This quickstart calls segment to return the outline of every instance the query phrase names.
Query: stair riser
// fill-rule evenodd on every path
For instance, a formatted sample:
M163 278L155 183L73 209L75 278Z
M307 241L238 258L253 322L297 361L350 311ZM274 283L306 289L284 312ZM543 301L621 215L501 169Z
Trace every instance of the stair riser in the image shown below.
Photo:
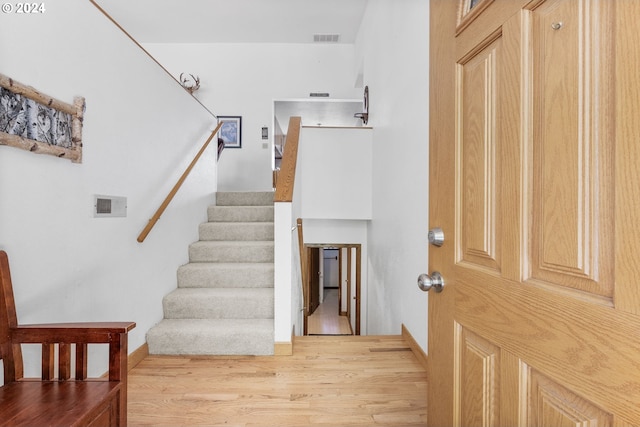
M230 207L210 206L207 211L209 222L274 222L274 207Z
M226 298L173 298L168 296L163 300L164 316L167 319L268 319L273 318L274 309L273 292L271 297L263 298L247 296L243 297L234 296Z
M204 337L197 335L189 335L184 332L171 335L165 335L161 338L148 337L149 353L153 355L269 355L273 355L273 336L264 337L247 333L236 334L232 337L221 336L211 337Z
M229 223L214 222L210 222L199 225L199 237L201 241L272 241L274 237L274 230L272 222L256 223L233 222Z
M225 321L213 321L165 320L147 333L147 341L150 354L165 355L272 355L274 350L274 341L273 322L269 326L265 326L264 322L247 320L232 324Z
M221 206L268 206L274 204L274 192L218 192L216 195L216 205Z
M215 263L200 267L200 265L188 265L180 267L177 274L178 288L272 288L274 285L274 273L273 264L265 262L265 266L243 265L236 268L232 266L224 266L220 267Z
M227 246L196 246L192 245L189 250L189 258L191 262L220 262L224 263L231 262L248 262L265 263L274 261L274 255L273 246L269 247L261 247L257 246L249 247Z

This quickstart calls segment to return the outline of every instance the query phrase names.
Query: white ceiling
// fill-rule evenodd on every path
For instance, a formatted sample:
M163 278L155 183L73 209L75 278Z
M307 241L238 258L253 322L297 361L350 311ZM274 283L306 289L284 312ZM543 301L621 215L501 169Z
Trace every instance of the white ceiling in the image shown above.
M340 34L339 43L354 43L368 0L93 0L139 43L312 43L315 34ZM361 126L361 121L352 115L362 110L362 101L353 102L334 100L304 100L278 101L275 105L276 121L286 134L289 116L297 115L302 116L305 125L343 126Z
M312 43L314 34L340 34L340 43L353 43L355 39L368 0L93 0L103 9L135 39L141 43L234 43L238 42L253 43L259 42L274 43Z

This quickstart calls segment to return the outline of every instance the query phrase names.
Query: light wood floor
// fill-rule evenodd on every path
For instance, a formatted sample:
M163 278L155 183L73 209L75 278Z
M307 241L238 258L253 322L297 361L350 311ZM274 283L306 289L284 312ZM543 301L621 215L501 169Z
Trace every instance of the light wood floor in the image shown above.
M295 338L293 356L189 357L149 356L129 372L128 416L129 426L191 426L195 425L245 427L272 426L426 426L426 372L401 336L308 336Z
M348 317L339 315L339 298L338 289L326 289L323 301L308 319L308 335L351 335L353 334Z

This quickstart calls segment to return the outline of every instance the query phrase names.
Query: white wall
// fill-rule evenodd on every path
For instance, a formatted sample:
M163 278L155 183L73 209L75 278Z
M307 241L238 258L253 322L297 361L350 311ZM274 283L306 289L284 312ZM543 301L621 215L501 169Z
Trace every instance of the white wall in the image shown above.
M23 323L44 322L130 320L138 323L130 335L130 351L144 344L146 331L162 318L162 297L176 287L176 268L187 261L187 244L196 240L198 223L206 220L206 206L213 202L216 189L215 146L208 150L145 242L141 244L136 241L137 236L202 144L215 124L215 119L86 0L58 0L46 4L46 13L39 15L3 14L0 18L0 72L63 101L71 102L75 94L86 97L82 164L4 146L0 146L0 248L9 252L19 321ZM128 200L127 218L92 218L93 194L125 196Z
M400 333L400 325L404 324L425 351L427 343L427 295L417 289L416 280L419 274L428 270L427 254L428 206L428 108L429 2L421 0L370 0L356 42L357 64L370 91L369 126L373 126L373 218L368 229L369 268L368 289L368 325L370 334Z
M299 318L302 307L300 262L297 239L296 218L293 214L294 210L292 202L276 202L274 208L274 265L275 269L274 280L274 339L276 343L291 343L291 334L301 335L300 322Z
M371 219L372 212L372 130L368 128L339 128L303 127L301 131L296 174L296 185L300 185L304 190L301 194L301 217L306 218L337 219Z
M194 94L213 114L224 116L234 115L242 116L242 148L224 150L219 166L218 184L221 191L271 190L272 185L272 142L261 140L261 127L268 127L270 137L274 134L273 123L273 104L275 99L308 98L310 92L330 92L331 98L348 99L360 98L361 90L354 88L354 45L236 43L232 44L144 44L145 48L176 77L183 73L190 73L200 77L202 87Z

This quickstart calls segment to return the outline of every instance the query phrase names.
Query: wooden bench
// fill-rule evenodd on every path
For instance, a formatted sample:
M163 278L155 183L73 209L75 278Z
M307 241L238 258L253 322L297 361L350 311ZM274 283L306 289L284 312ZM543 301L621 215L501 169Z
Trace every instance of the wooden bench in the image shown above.
M0 358L4 367L4 384L0 388L0 426L127 426L127 333L136 326L132 322L67 323L39 325L18 325L8 259L6 251L0 251ZM108 377L88 378L87 368L88 344L108 344L109 354ZM41 379L24 379L21 344L40 344L42 349ZM75 362L72 368L72 350L75 354Z

